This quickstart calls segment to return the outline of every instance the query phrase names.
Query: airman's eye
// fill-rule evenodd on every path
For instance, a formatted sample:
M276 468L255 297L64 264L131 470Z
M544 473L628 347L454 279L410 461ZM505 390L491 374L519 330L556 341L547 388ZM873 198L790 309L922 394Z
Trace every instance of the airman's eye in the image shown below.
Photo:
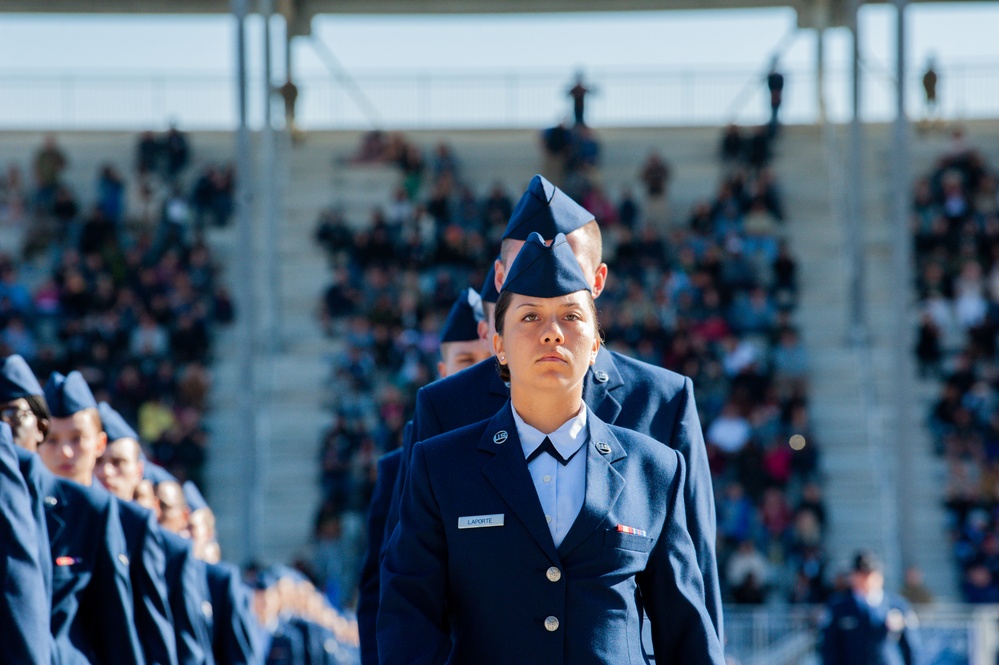
M534 321L538 320L538 318L537 314L533 313L529 313L524 316L522 320L525 321Z

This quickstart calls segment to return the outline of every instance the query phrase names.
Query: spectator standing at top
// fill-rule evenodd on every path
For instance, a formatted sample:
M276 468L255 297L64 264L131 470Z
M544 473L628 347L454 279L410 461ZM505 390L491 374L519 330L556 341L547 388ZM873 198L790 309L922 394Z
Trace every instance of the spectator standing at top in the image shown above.
M166 162L167 178L172 181L177 178L182 170L187 166L190 156L189 146L187 138L175 125L172 125L163 140L163 154Z
M766 79L767 86L770 96L771 116L769 124L770 133L771 137L776 135L778 126L778 114L782 101L782 97L784 85L784 77L777 69L778 62L775 57L771 64L771 67Z
M582 71L577 72L575 84L569 89L567 94L573 101L574 125L581 126L585 125L584 116L586 95L595 91L584 84L584 76Z
M43 212L49 212L52 206L61 175L67 165L67 160L63 152L57 145L54 135L46 135L43 146L35 156L33 167L37 187L36 204Z
M935 59L931 56L927 62L927 68L922 77L922 83L925 95L926 111L926 121L933 121L937 119L937 90L938 76L935 70Z

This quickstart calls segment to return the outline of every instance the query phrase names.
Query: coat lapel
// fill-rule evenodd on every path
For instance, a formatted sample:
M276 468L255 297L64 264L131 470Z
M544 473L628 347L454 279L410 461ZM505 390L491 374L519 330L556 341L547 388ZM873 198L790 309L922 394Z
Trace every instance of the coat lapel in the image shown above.
M589 413L588 418L589 439L586 445L586 487L583 507L558 549L559 556L563 558L584 542L605 521L624 489L625 481L622 475L614 468L614 464L627 457L622 445L604 424ZM600 444L605 444L611 448L607 455L599 452Z
M544 512L529 472L510 407L509 402L490 421L477 447L493 455L484 465L483 473L552 562L557 564L559 560L549 528L544 519ZM496 443L501 438L502 443Z
M622 408L620 402L613 396L612 392L624 384L623 379L613 360L612 354L605 348L601 347L594 364L586 374L584 382L584 401L597 416L606 423L614 423Z

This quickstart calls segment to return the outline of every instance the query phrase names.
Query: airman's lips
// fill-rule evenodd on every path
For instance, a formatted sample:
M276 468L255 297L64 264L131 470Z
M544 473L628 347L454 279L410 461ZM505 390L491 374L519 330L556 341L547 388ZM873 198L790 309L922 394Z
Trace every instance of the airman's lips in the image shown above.
M537 362L559 362L563 363L568 362L566 358L562 356L562 354L555 352L551 352L543 355L539 358Z

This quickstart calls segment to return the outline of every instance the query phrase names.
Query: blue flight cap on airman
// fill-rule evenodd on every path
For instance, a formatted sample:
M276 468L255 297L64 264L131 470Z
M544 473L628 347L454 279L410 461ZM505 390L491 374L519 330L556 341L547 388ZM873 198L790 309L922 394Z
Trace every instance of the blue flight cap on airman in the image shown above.
M27 363L21 355L13 354L0 360L0 402L7 402L26 397L44 395L43 389Z
M495 262L494 260L479 292L481 299L483 303L495 304L499 294L495 287ZM496 261L500 261L501 257L497 256Z
M594 220L594 215L588 211L540 175L535 175L513 211L503 235L502 239L526 240L532 232L536 232L546 239L553 239L558 233L568 234Z
M97 409L97 403L84 377L77 371L73 371L65 376L58 372L53 372L44 387L44 395L49 407L51 414L54 418L64 418L89 408Z
M161 466L151 462L146 459L144 453L142 456L144 462L143 479L151 481L156 486L162 482L179 482L175 476Z
M549 247L539 233L532 233L517 256L503 286L503 290L518 294L534 297L545 298L557 297L583 290L592 291L576 258L564 234L557 234Z
M182 488L185 499L191 512L210 507L199 489L192 481L188 480L183 483Z
M276 585L278 581L278 577L269 569L263 569L258 571L255 577L253 588L257 590L266 590Z
M12 431L9 425L5 422L0 421L0 447L8 447L13 448L14 446L12 434Z
M139 436L136 432L115 409L106 402L102 402L98 404L99 414L109 443L120 439L129 438L133 439L137 442L140 442Z
M451 309L448 317L440 332L440 343L470 341L479 339L477 330L478 322L484 318L479 294L471 288L466 288L461 293Z

